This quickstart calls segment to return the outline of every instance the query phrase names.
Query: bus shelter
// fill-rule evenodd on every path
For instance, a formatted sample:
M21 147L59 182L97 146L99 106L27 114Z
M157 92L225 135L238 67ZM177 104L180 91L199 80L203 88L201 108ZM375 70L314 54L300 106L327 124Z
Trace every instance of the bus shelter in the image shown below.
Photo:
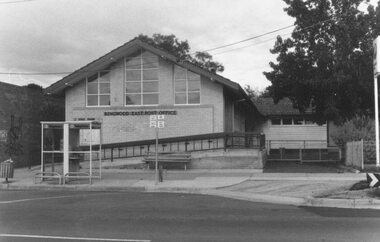
M37 173L35 178L41 178L42 180L50 178L58 178L60 183L64 183L70 179L88 178L91 185L93 178L101 178L101 154L102 136L101 123L96 121L67 121L63 122L41 122L41 171Z

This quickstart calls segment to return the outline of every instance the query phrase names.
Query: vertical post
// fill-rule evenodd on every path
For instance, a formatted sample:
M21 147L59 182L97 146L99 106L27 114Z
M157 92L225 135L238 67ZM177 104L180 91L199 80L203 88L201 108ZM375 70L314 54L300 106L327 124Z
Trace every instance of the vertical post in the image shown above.
M44 163L44 138L43 140L44 134L44 125L45 124L41 123L41 172L44 172L45 171L44 166L45 166Z
M300 147L299 152L299 156L301 164L303 160L302 159L302 150Z
M102 163L101 154L102 146L103 138L102 127L102 123L100 123L100 128L99 126L100 132L99 130L100 135L99 140L99 151L98 153L100 154L99 159L99 171L100 169L99 175L101 179L102 173Z
M90 122L90 176L89 181L90 179L90 184L92 184L92 147L93 143L92 139L93 135L92 128L92 122Z
M378 75L380 72L380 58L377 57L380 53L380 36L376 36L378 37L373 41L373 47L374 51L373 56L373 60L374 80L374 91L375 111L375 121L376 141L376 167L380 167L380 163L379 142L379 121L378 92Z
M156 180L155 181L157 185L159 181L158 172L158 128L156 125L155 129L156 137L155 153L155 176Z
M361 170L365 169L364 168L364 142L362 138L361 140Z
M63 126L63 176L65 176L69 171L69 125L68 123L64 123Z
M111 147L111 162L113 162L113 149L115 148Z
M378 167L380 166L380 162L379 143L379 116L378 97L378 78L377 74L375 74L374 79L374 86L375 104L375 123L376 141L376 167Z

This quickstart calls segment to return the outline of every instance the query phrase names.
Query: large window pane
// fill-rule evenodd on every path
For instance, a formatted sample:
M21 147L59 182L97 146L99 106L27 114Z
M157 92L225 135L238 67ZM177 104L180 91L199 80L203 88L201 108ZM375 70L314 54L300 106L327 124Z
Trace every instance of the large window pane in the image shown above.
M154 104L158 104L158 94L143 94L143 104L146 105Z
M140 81L141 79L141 70L127 70L126 73L126 81Z
M139 82L127 82L126 85L126 93L141 93L141 83Z
M200 80L200 75L194 73L190 71L189 72L188 70L187 75L188 80Z
M158 69L154 69L150 70L144 70L143 73L143 80L158 80Z
M126 105L141 105L141 94L129 94L127 95L126 96Z
M282 120L282 124L285 125L292 125L292 118L283 118Z
M175 96L175 104L184 104L188 103L186 101L186 93L176 93Z
M108 71L102 71L104 72L100 72L99 78L99 82L108 82L109 84L110 80L110 72Z
M156 68L158 68L158 60L157 56L153 56L155 55L147 57L146 57L142 59L143 65L143 69Z
M200 91L200 80L188 80L188 91Z
M155 82L143 82L143 91L144 93L149 92L158 92L158 81L153 81Z
M99 99L100 103L100 106L106 106L110 105L110 95L100 95Z
M156 58L158 57L154 54L148 51L142 51L141 57L144 58L150 59L152 58Z
M126 62L126 69L142 69L141 66L141 60L140 58L136 58L128 59L127 57Z
M99 83L99 93L102 94L109 94L110 92L110 84L108 83Z
M90 106L98 106L98 96L96 95L88 95L87 98L87 105Z
M200 94L199 92L197 93L189 93L188 96L188 103L191 104L199 104L200 102Z
M175 69L175 74L174 72L175 78L176 79L186 79L186 69L176 66Z
M98 77L98 73L95 74L87 78L88 83L93 83L97 82Z
M179 80L175 81L175 91L178 92L186 92L186 80Z
M272 119L271 120L271 124L274 125L281 125L281 119L279 118L274 118Z
M316 123L310 118L306 118L305 121L306 126L307 125L312 125Z
M302 118L297 117L293 119L294 125L303 125L304 123L304 122L303 118Z
M87 83L87 94L98 94L98 83L96 82L91 82Z

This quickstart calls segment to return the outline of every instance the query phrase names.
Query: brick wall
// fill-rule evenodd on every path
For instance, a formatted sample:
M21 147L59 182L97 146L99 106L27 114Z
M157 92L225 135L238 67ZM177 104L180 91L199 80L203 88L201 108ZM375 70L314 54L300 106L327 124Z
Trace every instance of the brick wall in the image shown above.
M85 80L66 90L66 120L85 119L92 118L103 121L103 143L123 142L128 141L151 139L155 137L154 130L149 128L149 115L108 116L104 116L104 112L126 112L149 111L159 110L176 111L176 115L166 115L165 122L165 128L160 131L160 137L170 137L192 135L224 131L224 108L223 87L219 84L201 76L201 105L174 105L174 80L173 76L174 64L161 59L159 60L159 106L124 107L124 76L122 66L122 60L118 61L111 69L111 107L86 107L86 87Z

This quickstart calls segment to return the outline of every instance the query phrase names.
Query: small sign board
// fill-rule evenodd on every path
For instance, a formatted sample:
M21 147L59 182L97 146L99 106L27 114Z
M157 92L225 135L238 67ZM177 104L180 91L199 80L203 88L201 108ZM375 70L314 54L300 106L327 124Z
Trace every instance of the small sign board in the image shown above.
M150 118L149 127L160 128L164 128L165 126L165 121L164 123L165 115L150 115Z
M367 182L368 182L370 187L379 187L380 185L380 174L372 173L367 173Z
M373 54L373 62L374 74L375 76L379 74L380 74L380 61L379 57L380 53L380 36L378 36L373 42L374 53Z

